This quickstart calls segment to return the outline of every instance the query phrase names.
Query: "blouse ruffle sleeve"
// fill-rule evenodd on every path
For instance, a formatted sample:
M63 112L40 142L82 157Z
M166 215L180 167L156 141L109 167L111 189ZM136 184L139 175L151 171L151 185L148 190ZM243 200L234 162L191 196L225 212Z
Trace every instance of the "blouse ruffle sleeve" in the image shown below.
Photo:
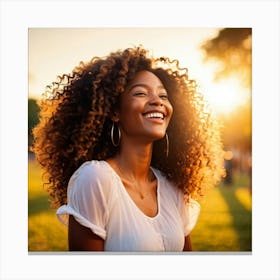
M194 228L197 222L200 212L200 204L195 200L191 198L188 199L190 200L186 203L184 203L183 193L180 193L180 198L179 205L182 217L183 224L184 228L184 234L185 236L189 235Z
M110 184L108 176L102 169L101 163L97 162L86 162L74 173L69 182L67 193L67 205L64 205L59 208L56 213L60 221L66 225L68 224L69 215L73 215L76 221L82 225L92 230L92 232L104 239L106 239L106 227L108 220L110 208L109 207L112 195L109 189Z
M189 235L192 230L193 230L197 222L200 212L200 204L195 200L190 198L189 202L187 203L185 207L186 221L184 227L184 232L185 236Z

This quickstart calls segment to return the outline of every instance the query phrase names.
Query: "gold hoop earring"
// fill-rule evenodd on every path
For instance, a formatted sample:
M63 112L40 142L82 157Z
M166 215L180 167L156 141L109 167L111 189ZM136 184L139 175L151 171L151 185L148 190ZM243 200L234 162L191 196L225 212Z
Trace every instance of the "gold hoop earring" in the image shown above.
M169 138L167 133L165 134L166 144L166 157L168 157L169 153Z
M118 147L120 143L121 135L120 129L119 128L117 124L118 123L113 122L113 124L111 130L111 139L113 146ZM118 139L117 143L115 142L114 137L115 124L117 125L118 131Z

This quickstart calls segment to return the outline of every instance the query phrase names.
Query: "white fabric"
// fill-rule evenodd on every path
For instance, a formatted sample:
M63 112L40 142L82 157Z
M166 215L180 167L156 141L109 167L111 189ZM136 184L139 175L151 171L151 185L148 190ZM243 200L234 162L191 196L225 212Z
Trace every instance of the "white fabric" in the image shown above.
M67 204L60 207L57 211L57 215L61 222L68 226L68 218L70 213L80 224L91 229L97 235L104 239L104 251L182 251L184 244L184 237L188 235L195 226L200 210L200 205L196 201L191 199L188 204L184 204L182 191L176 188L155 168L151 168L157 179L158 212L156 216L150 217L144 214L136 205L127 192L120 178L110 165L105 161L87 161L74 173L69 182L67 194L68 200Z

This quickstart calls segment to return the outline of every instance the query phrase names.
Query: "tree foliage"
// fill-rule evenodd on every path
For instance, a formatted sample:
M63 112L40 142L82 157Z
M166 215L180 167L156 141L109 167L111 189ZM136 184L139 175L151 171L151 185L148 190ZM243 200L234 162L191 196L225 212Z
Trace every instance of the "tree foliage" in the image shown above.
M252 49L251 45L252 33L252 28L227 28L220 30L220 31L217 37L210 39L204 43L201 47L205 54L205 60L215 60L220 62L220 68L215 75L216 80L233 75L238 75L242 82L245 87L251 87L251 83Z
M38 116L39 112L39 107L36 100L31 98L29 99L28 100L28 146L30 146L33 140L32 133L32 129L38 124L39 118Z
M251 102L248 101L247 103L239 107L233 112L229 115L225 115L221 117L221 121L223 124L222 132L223 142L226 147L230 147L235 148L242 151L250 151L252 147L252 141L251 137L252 133L252 129L251 106Z
M204 52L205 57L205 61L214 61L219 62L220 67L213 77L217 82L223 78L228 78L234 76L240 80L240 84L247 88L251 89L251 83L252 49L251 44L252 32L252 28L226 28L220 30L217 36L206 41L201 47ZM251 115L251 102L248 101L230 114L221 116L223 127L222 132L224 145L227 147L231 147L243 151L251 151L251 136L252 132Z

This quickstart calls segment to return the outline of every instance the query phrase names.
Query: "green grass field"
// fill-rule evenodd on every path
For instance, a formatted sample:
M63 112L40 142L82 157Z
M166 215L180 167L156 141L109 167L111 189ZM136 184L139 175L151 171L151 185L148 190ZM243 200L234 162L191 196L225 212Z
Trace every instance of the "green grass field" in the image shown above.
M234 181L232 185L227 185L222 184L208 191L205 197L199 201L201 208L201 213L197 224L191 235L194 251L223 252L230 252L251 251L252 247L251 242L251 219L252 213L251 196L249 190L249 176L243 175L234 175ZM54 251L67 251L67 228L58 221L54 210L49 208L48 196L42 185L41 174L40 168L31 160L29 161L28 180L29 184L28 193L29 198L28 209L28 248L30 252Z
M233 185L226 185L222 184L208 192L206 197L200 201L201 209L201 213L197 224L192 233L193 248L196 251L234 252L247 251L251 251L252 247L251 236L252 232L251 225L252 211L251 213L252 205L251 195L249 189L249 177L245 176L240 178L236 177Z
M28 192L28 247L29 251L63 251L67 250L67 229L64 225L60 223L56 216L54 209L50 209L50 205L48 200L48 196L47 192L43 189L41 175L41 171L37 164L33 161L29 161L28 176L28 181L29 185Z

